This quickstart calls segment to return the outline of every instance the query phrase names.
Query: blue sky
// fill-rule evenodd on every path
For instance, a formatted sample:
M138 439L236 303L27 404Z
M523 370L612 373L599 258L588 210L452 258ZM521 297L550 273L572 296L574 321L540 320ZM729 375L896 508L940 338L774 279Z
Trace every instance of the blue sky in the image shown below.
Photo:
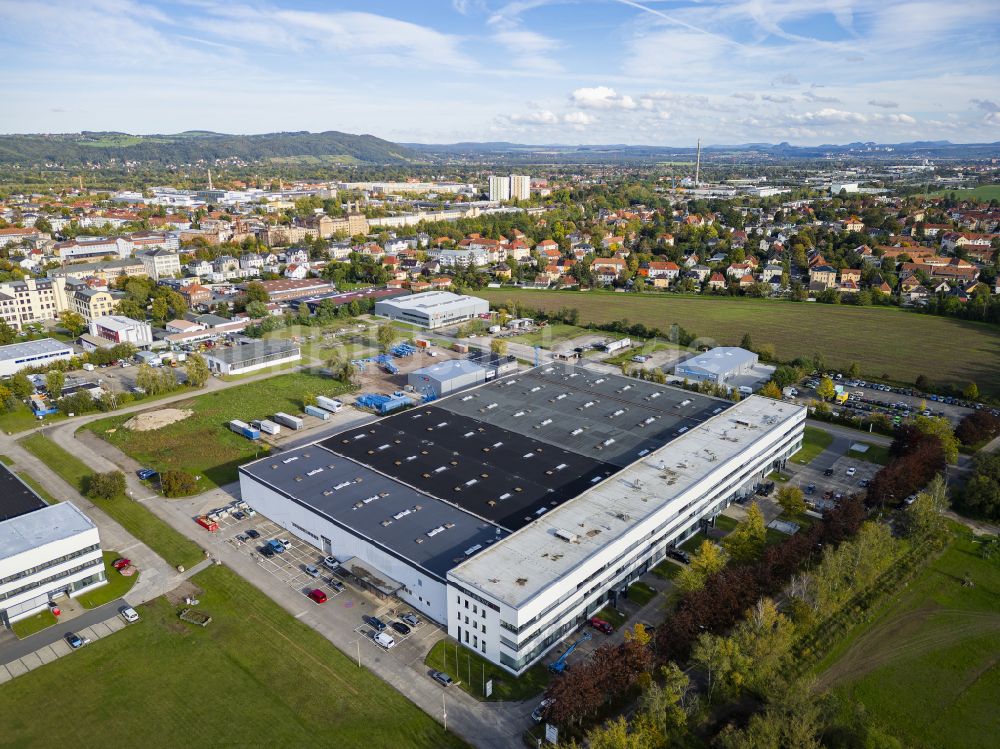
M406 141L508 140L535 143L618 143L678 145L788 141L803 144L865 140L892 142L926 139L978 142L1000 140L999 0L916 0L411 0L407 2L332 0L0 0L0 58L5 80L0 132L71 132L86 129L149 133L201 129L229 132L334 129Z

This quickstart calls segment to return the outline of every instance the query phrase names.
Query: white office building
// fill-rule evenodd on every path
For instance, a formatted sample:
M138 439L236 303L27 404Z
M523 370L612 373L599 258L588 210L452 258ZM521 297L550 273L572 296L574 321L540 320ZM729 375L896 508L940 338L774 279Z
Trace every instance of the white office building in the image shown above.
M491 175L488 180L489 188L489 200L502 202L511 200L511 179L507 176L501 176Z
M489 305L487 301L479 298L442 291L431 291L416 294L377 301L374 308L375 315L406 322L430 329L439 328L464 322L489 312Z
M122 343L129 343L141 349L150 347L153 341L151 326L147 321L140 321L121 315L104 315L93 318L89 324L89 335L109 341L114 345Z
M36 613L67 595L73 597L106 583L105 571L97 526L70 501L48 506L29 488L4 466L0 466L0 620L8 624Z
M247 502L297 536L339 560L348 578L378 595L398 598L446 626L450 635L512 673L522 673L663 558L668 548L685 540L737 498L751 494L762 481L801 447L806 408L753 395L736 404L670 387L568 365L545 365L460 392L240 468L241 493Z

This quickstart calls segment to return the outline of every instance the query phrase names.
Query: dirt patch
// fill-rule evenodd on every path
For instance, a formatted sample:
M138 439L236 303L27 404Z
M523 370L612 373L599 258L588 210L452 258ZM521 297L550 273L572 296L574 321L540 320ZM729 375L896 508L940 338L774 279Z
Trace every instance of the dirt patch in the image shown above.
M187 409L166 408L153 411L141 413L124 422L123 427L136 432L153 431L183 420L194 414L193 410Z
M189 597L197 599L203 594L203 590L193 583L189 581L184 581L172 590L165 593L164 597L175 607L185 603L185 599Z

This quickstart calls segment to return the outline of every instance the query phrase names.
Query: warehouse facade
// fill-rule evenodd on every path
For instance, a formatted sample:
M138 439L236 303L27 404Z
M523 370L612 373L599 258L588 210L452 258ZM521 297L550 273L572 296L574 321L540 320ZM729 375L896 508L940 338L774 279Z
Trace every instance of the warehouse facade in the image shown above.
M45 338L36 340L14 343L0 347L0 376L7 377L12 375L23 369L44 366L56 361L69 361L74 355L74 349L69 345L51 338Z
M695 382L709 382L721 385L734 378L751 373L758 363L758 354L738 347L717 347L675 365L674 375Z
M430 291L391 299L380 300L375 303L374 310L375 315L405 322L429 329L433 329L461 323L489 313L489 304L485 299L443 291Z
M766 475L801 446L805 408L752 395L738 405L666 386L554 363L536 367L346 431L315 444L240 467L242 498L284 527L369 577L380 593L393 594L447 626L450 635L512 673L521 673L665 555L667 549L696 532L702 519L713 517L733 500L753 491Z
M262 340L229 347L220 347L202 354L210 371L223 375L241 374L300 360L302 355L299 346L288 341L278 340Z

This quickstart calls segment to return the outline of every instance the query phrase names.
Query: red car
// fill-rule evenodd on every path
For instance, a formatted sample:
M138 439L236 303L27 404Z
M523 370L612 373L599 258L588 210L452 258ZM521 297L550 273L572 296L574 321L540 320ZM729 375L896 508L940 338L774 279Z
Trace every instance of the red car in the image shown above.
M318 604L324 604L327 600L327 596L323 590L317 589L313 589L307 594L309 598Z
M609 635L613 633L614 629L610 623L597 617L594 617L589 620L589 625L605 634Z
M115 560L112 564L113 568L117 570L120 570L130 565L131 563L130 559L124 558L120 558Z

